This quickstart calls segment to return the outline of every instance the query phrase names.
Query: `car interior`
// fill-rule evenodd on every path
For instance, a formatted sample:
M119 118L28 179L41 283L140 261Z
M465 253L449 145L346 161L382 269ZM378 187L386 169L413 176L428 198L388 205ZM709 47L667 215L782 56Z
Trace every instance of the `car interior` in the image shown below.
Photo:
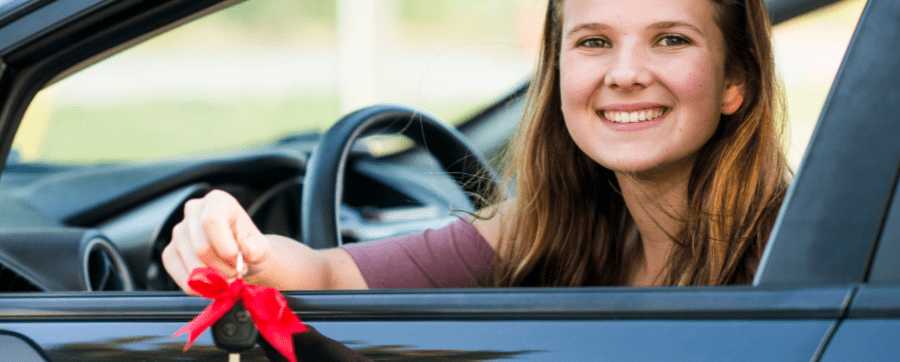
M178 290L161 266L160 257L185 201L219 188L236 196L264 232L290 236L319 248L386 238L444 225L481 206L478 191L503 186L501 163L504 147L514 132L523 111L535 33L500 36L501 49L471 39L484 34L461 34L421 65L400 57L384 60L385 54L412 52L392 43L405 41L408 48L426 42L404 34L369 34L372 42L386 49L351 49L350 58L359 57L401 68L422 67L424 74L413 80L387 80L393 68L371 81L385 99L382 106L339 105L340 79L316 79L303 63L328 68L322 62L343 58L325 46L298 34L283 41L277 38L294 32L340 38L338 28L342 24L333 13L323 23L288 27L285 19L300 13L307 17L321 16L324 10L314 7L268 8L259 1L247 1L189 22L183 21L127 44L130 48L99 62L94 56L53 75L31 103L14 142L0 185L4 207L0 223L38 229L3 235L3 289L10 291L52 291ZM789 104L786 116L800 125L790 130L792 141L788 146L796 167L828 88L855 25L855 19L837 29L831 57L803 77L794 75L792 47L782 45L783 76ZM858 19L865 1L846 0L793 20L787 9L779 14L787 21L776 26L776 43L811 41L798 37L820 26L820 17ZM492 71L492 93L438 104L433 99L450 96L428 93L460 86L435 74L453 71L470 80ZM505 5L506 17L532 19L531 28L539 28L541 1ZM405 13L394 4L378 11L398 11L370 21L397 21L407 32L422 32L421 25L403 23L422 14ZM69 256L71 263L48 263L34 253L34 239L49 239L43 246ZM452 63L463 56L488 56L484 69L459 72ZM365 129L326 130L330 122L349 122L355 116ZM791 103L796 87L807 94L820 92L822 99ZM389 104L393 101L424 104L453 119L432 115L429 109ZM271 84L278 77L290 78L284 83L308 83L302 90L281 89L292 85ZM498 68L517 68L519 73L499 75ZM419 87L411 96L395 89ZM472 93L482 82L456 93ZM243 94L220 90L224 87L242 89ZM330 150L315 149L320 143L332 146ZM516 51L516 60L501 60ZM353 36L362 36L367 29L357 29ZM273 24L262 33L260 24Z

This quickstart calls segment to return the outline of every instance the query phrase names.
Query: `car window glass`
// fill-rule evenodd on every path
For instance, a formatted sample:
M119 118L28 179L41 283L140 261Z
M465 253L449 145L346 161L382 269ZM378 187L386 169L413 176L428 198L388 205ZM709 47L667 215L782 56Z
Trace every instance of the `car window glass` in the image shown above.
M785 140L785 147L792 169L797 170L842 60L867 0L844 0L779 24L774 28L773 41L777 69L784 90L786 110L783 114L787 117L788 125Z
M544 7L541 0L463 1L370 0L350 1L276 1L250 0L186 24L85 69L43 90L31 105L15 139L16 160L60 164L89 164L163 158L239 149L272 142L291 135L323 131L341 115L370 104L393 103L413 105L452 123L458 122L508 93L526 79L533 65Z

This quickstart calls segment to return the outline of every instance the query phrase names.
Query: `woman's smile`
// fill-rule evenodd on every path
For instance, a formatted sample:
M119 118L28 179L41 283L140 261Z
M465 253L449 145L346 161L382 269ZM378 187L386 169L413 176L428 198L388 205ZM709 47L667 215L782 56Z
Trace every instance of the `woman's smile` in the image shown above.
M634 132L652 128L661 124L668 114L671 108L666 106L652 103L638 103L634 104L619 104L601 107L596 113L605 125L616 131L625 132Z
M655 120L663 116L667 109L668 108L660 106L648 109L633 111L618 111L606 110L598 114L602 115L603 119L612 122L622 124L635 123Z

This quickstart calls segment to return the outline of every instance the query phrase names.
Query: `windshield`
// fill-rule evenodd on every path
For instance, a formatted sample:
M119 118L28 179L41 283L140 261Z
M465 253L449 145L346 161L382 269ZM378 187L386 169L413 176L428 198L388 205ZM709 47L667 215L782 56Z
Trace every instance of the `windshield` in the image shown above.
M525 82L533 66L545 3L541 0L463 1L372 0L366 1L277 1L251 0L194 21L160 35L76 73L44 89L32 103L17 133L11 162L80 165L178 157L247 148L270 143L289 136L323 131L343 115L370 104L397 103L416 107L456 124Z

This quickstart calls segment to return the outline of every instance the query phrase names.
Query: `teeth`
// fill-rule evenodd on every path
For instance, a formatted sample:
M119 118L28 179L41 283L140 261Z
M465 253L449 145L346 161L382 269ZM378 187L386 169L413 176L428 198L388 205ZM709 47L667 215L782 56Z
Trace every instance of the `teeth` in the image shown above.
M603 111L603 117L617 123L633 123L657 119L665 113L665 108L657 108L655 109L631 112L609 111Z

